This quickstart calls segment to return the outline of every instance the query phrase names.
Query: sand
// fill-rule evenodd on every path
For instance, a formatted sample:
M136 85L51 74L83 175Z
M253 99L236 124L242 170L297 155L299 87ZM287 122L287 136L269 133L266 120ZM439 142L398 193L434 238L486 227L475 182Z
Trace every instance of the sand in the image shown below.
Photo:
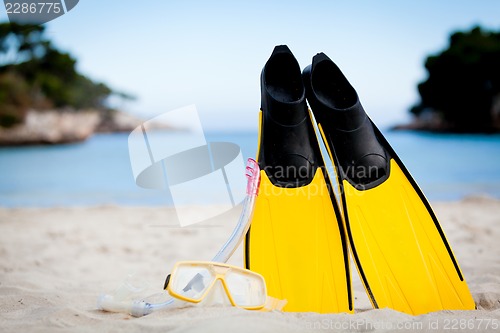
M97 331L122 332L148 331L158 332L355 332L416 331L421 332L458 331L463 328L470 332L483 331L500 331L500 201L486 198L470 198L457 202L437 203L433 205L457 257L478 307L477 311L442 311L414 317L388 309L372 310L358 277L354 276L356 315L334 314L259 312L223 307L186 308L157 312L141 318L135 318L126 314L97 311L96 300L100 293L113 291L129 273L150 286L150 290L161 292L164 278L177 260L209 260L231 232L237 217L236 211L211 224L182 228L175 226L172 209L166 208L117 207L9 209L0 207L0 332L51 332L66 331L93 332ZM230 263L242 265L242 253L239 249ZM202 212L207 207L193 207L193 211Z

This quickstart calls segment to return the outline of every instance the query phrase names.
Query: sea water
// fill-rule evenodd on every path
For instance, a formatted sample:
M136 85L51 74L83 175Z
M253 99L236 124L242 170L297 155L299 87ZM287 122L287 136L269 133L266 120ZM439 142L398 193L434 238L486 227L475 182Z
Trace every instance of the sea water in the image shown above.
M0 206L9 207L84 206L112 204L141 206L172 205L172 200L161 190L142 189L136 185L131 168L128 147L128 134L99 134L82 143L62 145L0 148ZM473 195L486 195L500 199L500 135L459 135L385 131L386 137L412 174L429 200L454 200ZM253 132L225 133L221 132L208 132L206 136L207 141L232 142L240 146L244 158L255 156L257 144L257 133ZM174 143L186 134L172 132L167 135L169 142ZM210 194L210 188L200 189Z

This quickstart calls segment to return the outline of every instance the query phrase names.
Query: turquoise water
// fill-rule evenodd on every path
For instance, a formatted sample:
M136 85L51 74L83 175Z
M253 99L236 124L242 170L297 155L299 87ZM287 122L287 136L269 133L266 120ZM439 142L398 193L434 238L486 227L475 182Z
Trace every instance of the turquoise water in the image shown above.
M0 206L13 207L31 206L35 207L115 204L132 205L158 205L171 204L171 200L161 190L147 190L136 187L133 177L128 152L128 134L100 134L83 143L58 146L40 146L32 147L0 148ZM488 195L500 199L500 135L440 135L405 132L389 132L385 135L430 200L455 200L468 195ZM256 155L257 133L206 133L207 141L229 141L240 145L244 158ZM175 144L176 134L172 132L169 144Z

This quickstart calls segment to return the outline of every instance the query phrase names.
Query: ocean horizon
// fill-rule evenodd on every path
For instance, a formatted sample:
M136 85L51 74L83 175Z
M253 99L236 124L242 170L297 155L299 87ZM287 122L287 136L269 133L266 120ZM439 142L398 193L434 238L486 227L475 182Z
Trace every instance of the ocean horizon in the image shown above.
M71 144L46 146L6 147L0 148L0 207L41 207L74 206L117 205L134 206L151 206L172 205L171 199L161 190L144 189L137 186L133 176L128 149L128 133L114 133L112 134L96 134L84 142ZM386 137L414 177L426 196L431 201L446 201L457 200L469 196L487 196L500 199L500 135L436 134L406 131L384 131ZM243 158L255 157L257 144L257 132L228 133L224 132L206 132L206 142L231 142L240 146ZM168 134L165 144L172 144L181 139L181 134L173 132ZM210 188L200 189L210 194Z

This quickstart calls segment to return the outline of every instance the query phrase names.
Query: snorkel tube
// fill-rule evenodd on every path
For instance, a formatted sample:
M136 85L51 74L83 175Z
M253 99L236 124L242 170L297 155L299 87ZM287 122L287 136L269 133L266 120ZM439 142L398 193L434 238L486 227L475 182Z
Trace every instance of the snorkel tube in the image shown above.
M250 157L247 161L246 170L247 183L246 196L243 202L243 209L240 215L239 220L232 233L221 248L213 258L212 261L225 263L236 250L243 240L250 226L253 214L260 181L260 170L257 162ZM132 300L134 294L138 294L140 290L132 285L130 282L126 281L121 287L117 289L113 295L108 295L104 294L99 297L97 303L98 309L110 312L122 312L127 313L135 317L141 317L149 314L155 311L182 306L187 303L170 297L163 303L150 303L143 300ZM168 276L166 283L168 283Z
M246 169L247 185L246 192L247 194L244 200L242 213L240 215L238 223L229 238L214 257L211 261L226 263L230 258L242 241L249 229L253 215L256 198L258 194L258 190L260 181L260 170L257 162L253 158L248 158Z

